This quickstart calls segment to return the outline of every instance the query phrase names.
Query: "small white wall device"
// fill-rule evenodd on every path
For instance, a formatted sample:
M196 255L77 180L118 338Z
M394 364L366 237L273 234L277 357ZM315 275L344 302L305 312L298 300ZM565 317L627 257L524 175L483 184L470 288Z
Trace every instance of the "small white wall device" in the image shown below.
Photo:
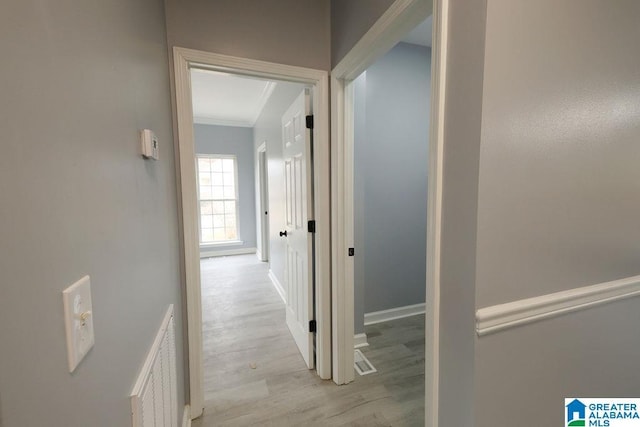
M90 280L89 276L85 276L77 282L63 291L63 298L65 317L65 325L67 341L68 359L69 372L73 372L80 362L94 345L93 317L91 297Z
M142 156L146 159L151 159L158 160L158 140L155 134L149 129L144 129L140 131L141 146Z

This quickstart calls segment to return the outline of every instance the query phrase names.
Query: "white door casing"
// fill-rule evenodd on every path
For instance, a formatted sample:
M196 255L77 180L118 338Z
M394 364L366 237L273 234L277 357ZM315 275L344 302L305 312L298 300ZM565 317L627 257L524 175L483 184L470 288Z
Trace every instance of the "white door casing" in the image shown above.
M200 269L198 227L194 139L190 73L192 67L209 69L258 77L302 83L313 87L313 109L315 113L314 148L314 216L317 226L315 237L315 248L316 268L314 272L316 285L315 293L317 330L316 337L316 371L322 379L330 379L332 371L331 360L330 219L329 169L329 102L328 75L327 71L273 63L178 47L173 47L173 74L175 97L175 124L176 134L175 151L178 182L178 198L180 206L182 279L185 287L185 305L186 317L185 332L188 344L188 382L189 418L197 418L202 414L204 406L201 299L200 290Z
M332 306L333 380L338 384L345 384L354 380L354 341L354 258L348 255L348 249L354 246L353 188L354 108L353 81L372 64L399 42L407 33L431 14L432 8L432 0L395 0L387 10L332 70L331 91L331 121L332 139L331 143L332 229Z
M285 242L286 257L285 264L285 285L287 294L286 307L286 322L308 367L314 369L314 335L310 330L309 323L313 316L313 240L308 230L307 225L313 213L313 204L311 156L311 130L306 128L306 116L310 114L310 97L308 89L304 89L283 115L282 120L283 153L285 177L285 220L286 230L280 233Z
M439 426L440 344L440 262L444 132L444 94L446 87L449 0L395 0L387 10L331 71L331 154L332 284L332 308L333 380L338 384L346 384L354 380L353 361L353 318L354 314L353 259L347 255L347 249L353 245L353 80L398 42L417 24L433 13L433 50L432 57L431 124L429 145L427 230L427 251L425 369L425 425L429 427Z

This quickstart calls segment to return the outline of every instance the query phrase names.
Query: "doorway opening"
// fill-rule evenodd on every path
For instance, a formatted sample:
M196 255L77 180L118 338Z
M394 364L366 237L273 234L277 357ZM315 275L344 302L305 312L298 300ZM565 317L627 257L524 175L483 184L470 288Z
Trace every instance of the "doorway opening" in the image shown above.
M327 72L176 48L174 54L178 124L178 155L180 166L185 262L191 418L201 415L207 399L219 391L224 379L242 374L236 365L242 350L229 341L236 339L254 345L281 325L274 324L276 317L264 318L279 304L288 329L301 353L305 369L315 369L320 378L330 378L330 294L328 278L319 273L328 270L328 192ZM244 351L243 368L254 372L268 364L257 351ZM307 224L315 220L316 233L311 233ZM233 325L246 325L228 336ZM213 95L217 102L201 98L207 93ZM215 345L215 355L202 346ZM272 362L276 352L262 355ZM257 297L263 291L271 294L262 300ZM226 344L231 344L224 355L219 354ZM282 305L274 287L284 296ZM305 126L311 121L325 126ZM251 92L255 102L247 104ZM232 306L242 298L244 305ZM267 326L260 333L257 326ZM325 170L325 175L312 173ZM215 336L221 331L228 335Z
M426 230L416 230L416 234L423 232L426 241L417 235L427 253L420 264L426 264L426 277L421 284L426 290L424 304L404 306L405 315L415 311L424 311L424 332L418 333L424 341L424 417L425 425L438 426L439 360L439 285L440 229L442 187L443 104L445 65L441 58L446 57L446 39L447 2L415 0L406 2L396 1L356 45L332 70L332 174L335 190L332 196L333 218L345 225L335 229L332 238L334 298L334 354L333 375L336 382L344 384L354 381L354 345L364 344L364 336L356 336L355 321L362 322L364 309L356 318L356 298L355 280L358 266L357 255L361 249L355 244L358 224L355 213L358 209L353 202L359 203L356 195L354 169L357 154L356 127L357 78L406 36L409 32L433 13L433 53L431 65L424 65L432 70L431 97L423 102L432 106L431 111L422 112L423 121L431 121L428 131L424 131L424 147L428 155L421 159L422 169L426 169L421 196L427 195L426 218ZM402 256L402 239L391 238L379 240L379 245L393 248ZM403 153L389 150L387 158L378 156L383 162L376 167L383 171L387 162L395 162ZM378 187L386 186L389 182L377 180ZM396 209L407 209L406 203L401 203ZM393 230L393 221L383 227ZM375 314L389 315L384 309ZM402 281L404 277L396 275L396 281ZM405 319L419 319L417 315ZM364 252L365 260L367 247L365 242Z
M229 407L245 401L234 394L243 394L257 382L266 380L276 371L315 367L314 334L308 327L309 320L313 318L313 254L312 235L306 228L307 221L313 217L313 191L305 191L313 186L311 162L311 129L303 125L305 117L312 117L310 88L298 83L267 80L193 67L191 71L192 104L193 108L199 242L200 246L205 408L220 413L222 406ZM259 261L258 246L265 247L272 256L268 262ZM266 226L277 233L264 236L258 228ZM275 196L272 204L265 198L267 192ZM275 178L268 183L268 174Z
M354 339L356 371L362 376L358 360L363 358L372 365L383 382L389 381L388 372L394 372L392 380L403 384L403 401L412 402L406 414L408 420L422 424L424 420L425 307L427 210L427 169L431 72L431 46L432 18L428 17L351 82L353 94L353 148L354 282ZM355 375L355 382L371 380Z

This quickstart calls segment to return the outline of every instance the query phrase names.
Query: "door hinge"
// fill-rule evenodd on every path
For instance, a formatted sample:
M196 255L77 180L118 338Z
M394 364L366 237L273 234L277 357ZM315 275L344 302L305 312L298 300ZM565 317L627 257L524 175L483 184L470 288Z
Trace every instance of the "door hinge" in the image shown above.
M309 129L314 129L314 116L312 115L307 115L306 118L306 128Z
M316 320L310 320L309 323L309 332L311 333L315 333L316 331Z
M308 232L313 233L317 232L316 231L316 221L314 220L309 220L308 223Z
M348 248L348 256L352 257L353 256L355 255L355 249L353 248Z

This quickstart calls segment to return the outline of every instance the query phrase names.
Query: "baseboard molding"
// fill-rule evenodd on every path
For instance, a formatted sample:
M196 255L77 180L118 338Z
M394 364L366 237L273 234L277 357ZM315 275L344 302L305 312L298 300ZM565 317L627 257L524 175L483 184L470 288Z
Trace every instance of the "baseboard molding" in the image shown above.
M369 325L389 321L421 314L425 314L425 303L405 306L374 312L364 314L364 324Z
M275 275L272 271L273 270L269 270L268 275L272 282L276 290L280 296L283 302L286 304L286 294L284 290L284 288Z
M190 409L190 405L186 404L184 408L183 413L182 427L191 427L191 422Z
M476 329L479 336L490 334L514 327L536 322L545 319L582 310L620 300L640 296L640 276L634 276L628 278L564 291L493 306L481 309L476 312Z
M240 248L238 249L214 250L211 249L207 250L201 250L200 254L200 258L216 257L225 256L235 255L248 254L256 253L256 248Z
M354 348L356 349L367 346L369 345L367 340L367 336L366 333L362 333L358 334L354 334Z

